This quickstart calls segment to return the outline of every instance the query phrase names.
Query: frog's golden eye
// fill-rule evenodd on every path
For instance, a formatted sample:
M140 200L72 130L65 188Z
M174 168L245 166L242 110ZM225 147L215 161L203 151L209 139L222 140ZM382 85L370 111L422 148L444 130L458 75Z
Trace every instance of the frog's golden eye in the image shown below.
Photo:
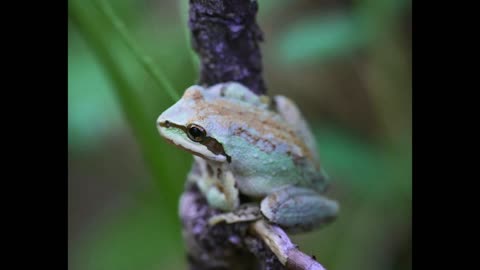
M198 142L202 142L206 135L206 133L205 129L200 126L193 124L189 124L187 127L187 133L188 137L193 141Z

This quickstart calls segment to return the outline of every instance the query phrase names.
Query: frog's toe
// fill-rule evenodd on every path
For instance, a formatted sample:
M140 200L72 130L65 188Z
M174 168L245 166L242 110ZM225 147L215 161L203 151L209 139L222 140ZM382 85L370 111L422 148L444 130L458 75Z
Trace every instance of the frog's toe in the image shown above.
M262 216L260 209L258 205L250 205L246 204L242 205L235 210L231 212L220 214L213 216L209 219L209 225L213 226L214 225L224 222L229 224L233 223L244 222L252 221L260 219Z

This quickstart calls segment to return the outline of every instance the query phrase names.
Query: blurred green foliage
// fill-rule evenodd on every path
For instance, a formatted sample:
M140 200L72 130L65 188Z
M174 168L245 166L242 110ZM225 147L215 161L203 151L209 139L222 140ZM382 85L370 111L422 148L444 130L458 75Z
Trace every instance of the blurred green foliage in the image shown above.
M101 68L93 58L88 53L85 48L75 48L77 55L74 59L71 59L73 49L69 47L68 80L68 106L69 110L68 119L68 132L69 146L73 147L77 150L95 148L97 144L102 142L102 138L108 135L108 131L121 125L121 117L115 103L115 97L108 80L103 74ZM79 41L74 41L83 44L83 42Z
M330 115L328 123L319 112L317 118L310 119L316 133L322 163L335 180L330 195L341 203L341 214L336 222L322 230L311 234L294 236L295 240L305 252L313 254L329 269L410 269L411 170L410 69L407 50L395 40L405 42L399 27L402 16L410 6L410 2L397 0L379 0L357 1L351 7L344 3L336 8L316 14L310 10L310 5L321 6L321 3L264 0L259 2L261 21L268 21L280 12L296 10L299 15L292 18L283 28L270 33L262 50L274 53L275 58L297 68L327 68L339 58L355 58L356 52L367 53L369 61L365 64L365 90L372 103L357 105L374 108L379 127L376 137L367 138L356 131L336 124ZM151 179L154 185L146 187L141 185L137 179L130 180L132 186L123 202L104 207L110 203L100 196L94 197L69 188L69 194L81 199L70 202L90 215L70 211L69 216L79 216L80 223L69 223L69 240L70 268L86 270L133 269L178 269L186 266L177 211L177 204L192 160L190 155L167 144L158 136L155 121L159 114L173 102L165 89L161 88L138 61L138 55L133 54L94 0L69 0L69 24L68 121L70 178L89 183L85 177L74 173L85 169L85 158L99 163L116 162L112 152L121 153L121 147L133 147L126 143L115 144L111 139L132 132L141 157L132 157L131 167L117 167L116 174L120 179L127 170L145 171L145 177ZM198 60L190 47L188 30L186 26L188 1L148 1L117 0L109 1L143 54L151 56L154 63L178 93L196 81ZM146 167L135 167L134 158L141 158ZM275 67L265 62L265 67L275 74ZM314 63L318 67L305 67L304 62ZM88 209L86 201L96 202ZM327 98L318 93L317 99ZM295 100L295 91L289 93ZM95 208L108 209L101 212Z
M335 58L346 55L353 52L361 46L366 43L367 34L359 25L357 19L345 14L331 14L323 17L315 16L311 18L305 18L294 24L278 42L280 59L290 64L297 61L316 61Z

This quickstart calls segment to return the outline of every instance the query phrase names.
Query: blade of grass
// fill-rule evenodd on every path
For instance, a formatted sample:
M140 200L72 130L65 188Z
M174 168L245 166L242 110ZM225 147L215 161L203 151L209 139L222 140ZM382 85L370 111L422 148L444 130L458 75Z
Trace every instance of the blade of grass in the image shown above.
M128 75L121 71L120 66L108 45L108 41L97 28L102 27L93 18L93 10L86 8L87 1L79 1L71 0L69 3L69 18L90 47L99 61L104 67L107 74L110 79L123 112L134 133L147 166L150 170L157 184L162 179L168 179L168 168L160 164L168 164L168 157L164 157L161 152L164 148L159 139L155 126L149 119L143 105L134 88L127 79ZM180 191L169 181L163 181L157 186L159 195L163 198L162 202L165 206L165 210L171 220L177 220L176 209L176 197Z
M112 7L107 1L103 0L96 0L95 3L103 14L109 21L114 28L119 34L124 42L131 51L136 58L142 65L147 72L151 75L160 88L164 89L172 99L175 103L179 98L179 95L174 90L171 84L164 74L154 63L151 57L142 52L142 48L141 50L140 47L131 36L122 20L116 15Z

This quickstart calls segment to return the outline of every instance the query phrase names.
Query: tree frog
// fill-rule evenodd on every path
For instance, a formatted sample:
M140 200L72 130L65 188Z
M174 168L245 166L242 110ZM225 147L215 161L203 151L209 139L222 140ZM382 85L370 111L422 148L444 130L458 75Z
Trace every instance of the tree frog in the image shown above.
M235 82L228 82L206 87L194 85L186 89L181 99L161 114L156 121L160 135L169 142L194 155L194 164L198 170L190 173L188 179L196 184L205 197L211 207L223 210L222 213L209 219L211 226L220 222L234 223L264 218L290 232L309 231L317 228L334 220L339 209L338 203L323 196L329 183L329 179L325 171L320 165L315 142L308 125L297 106L285 96L258 96L242 84Z

